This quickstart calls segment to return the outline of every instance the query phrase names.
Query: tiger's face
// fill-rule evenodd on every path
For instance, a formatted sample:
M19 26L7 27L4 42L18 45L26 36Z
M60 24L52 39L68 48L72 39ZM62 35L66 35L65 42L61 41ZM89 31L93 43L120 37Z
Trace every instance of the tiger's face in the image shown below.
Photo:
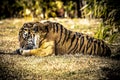
M24 50L34 49L38 47L38 43L37 43L39 39L39 35L37 34L37 30L35 29L37 29L34 25L34 23L25 23L21 29L20 30L19 34L20 48L22 48Z
M42 40L44 35L46 34L47 28L45 27L48 27L48 24L44 24L39 22L28 22L30 23L25 23L22 27L19 32L19 36L20 48L24 50L34 49L39 48L40 41Z

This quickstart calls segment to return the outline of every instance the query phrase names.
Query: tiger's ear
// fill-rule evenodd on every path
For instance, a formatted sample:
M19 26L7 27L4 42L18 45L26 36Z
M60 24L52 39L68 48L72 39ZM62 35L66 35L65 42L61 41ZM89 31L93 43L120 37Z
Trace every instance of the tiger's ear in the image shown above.
M48 26L49 28L49 24L47 23L45 23L42 28L43 30L43 32L48 32L49 31Z
M40 31L44 32L48 32L48 28L49 24L47 23L43 23L41 24L40 22L39 29Z
M44 32L48 32L48 28L49 24L47 23L35 23L33 26L34 31L36 32L40 31Z

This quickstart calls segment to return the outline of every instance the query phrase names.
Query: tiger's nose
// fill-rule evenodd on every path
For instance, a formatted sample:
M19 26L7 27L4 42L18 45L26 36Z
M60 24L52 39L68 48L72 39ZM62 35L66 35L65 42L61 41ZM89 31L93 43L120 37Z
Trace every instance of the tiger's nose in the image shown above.
M32 44L32 39L28 39L28 43L31 44Z

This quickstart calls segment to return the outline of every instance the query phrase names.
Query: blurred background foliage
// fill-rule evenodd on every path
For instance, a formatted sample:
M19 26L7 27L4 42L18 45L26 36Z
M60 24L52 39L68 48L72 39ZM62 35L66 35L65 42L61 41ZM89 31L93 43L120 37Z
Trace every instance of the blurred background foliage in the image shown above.
M103 21L100 26L98 31L95 36L97 38L104 39L109 36L110 38L111 36L111 41L120 31L120 1L116 0L0 0L0 19L11 18L35 18L33 17L40 19L47 19L51 17L56 18L54 17L65 18L79 18L96 19L102 19Z

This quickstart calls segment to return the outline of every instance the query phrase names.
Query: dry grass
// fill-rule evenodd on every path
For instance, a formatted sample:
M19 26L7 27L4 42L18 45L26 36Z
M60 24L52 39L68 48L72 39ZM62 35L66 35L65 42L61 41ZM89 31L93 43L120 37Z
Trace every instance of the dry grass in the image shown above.
M95 57L91 56L87 56L79 55L75 56L71 55L59 56L50 56L41 58L39 57L31 56L27 57L18 55L0 54L0 75L1 79L8 80L14 80L12 79L21 80L25 79L34 80L40 80L38 79L47 80L76 80L104 80L118 80L120 77L120 63L119 65L120 61L110 59L106 58Z
M8 19L0 21L0 80L119 80L120 78L120 61L112 58L108 58L91 56L77 54L75 55L53 56L44 57L30 56L23 56L15 54L12 54L12 50L13 51L19 47L18 38L18 31L22 25L24 23L29 21L30 20L18 19ZM72 19L74 20L68 19L49 19L53 21L54 20L61 23L66 26L67 26L68 29L71 29L75 31L86 32L84 33L88 32L89 35L93 36L95 33L99 24L99 22L93 22L96 20L87 21L88 20L84 20ZM86 23L85 25L85 21L86 21Z

